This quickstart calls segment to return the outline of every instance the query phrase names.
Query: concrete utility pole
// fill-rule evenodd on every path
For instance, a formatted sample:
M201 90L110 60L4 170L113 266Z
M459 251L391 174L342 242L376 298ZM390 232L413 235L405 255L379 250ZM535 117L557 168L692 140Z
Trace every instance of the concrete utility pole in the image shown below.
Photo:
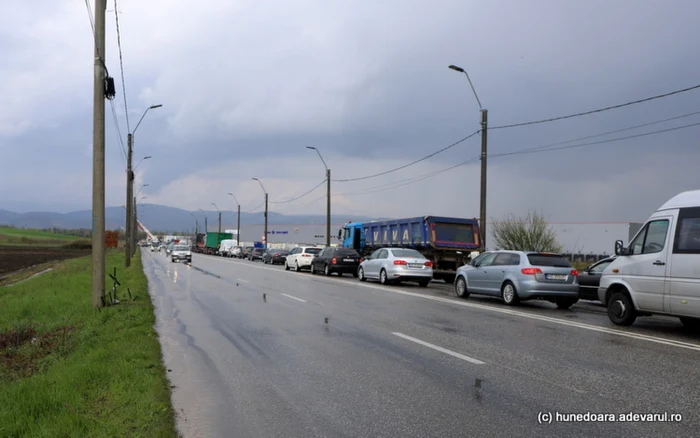
M264 193L265 197L265 202L264 200L265 205L264 220L264 242L265 248L267 248L268 236L268 194L261 182L258 178L251 178L254 180L258 181Z
M94 47L93 128L93 180L92 219L92 305L98 308L104 306L105 288L105 137L105 80L107 73L104 65L105 47L105 28L106 0L95 0L95 38Z
M481 188L480 195L480 220L481 246L482 251L486 249L487 224L486 211L487 185L487 142L488 120L488 110L483 108L470 78L466 70L460 67L453 65L447 67L458 72L464 73L467 78L471 88L479 106L481 113L481 179L480 184Z
M195 219L195 225L196 223L195 230L195 238L197 233L198 234L199 233L199 229L198 220L194 214L190 212L191 216Z
M208 226L206 213L201 209L199 209L203 214L205 220L204 225L204 233L205 235L208 231Z
M218 213L218 232L221 233L221 221L222 219L221 212L218 208L215 203L212 202L211 205L212 205L217 209Z
M237 200L234 194L229 192L228 194L233 197L237 205L237 246L240 246L240 236L241 232L240 225L240 216L241 212L240 209L240 205Z
M137 221L136 214L137 202L136 197L133 197L133 208L131 220L132 220L131 233L132 233L130 237L131 241L131 252L130 256L133 257L135 253L136 241L136 232L137 224L136 219Z
M331 171L328 167L319 150L316 147L308 146L306 148L311 150L315 150L320 158L326 170L327 195L326 222L326 234L325 238L327 247L331 247Z

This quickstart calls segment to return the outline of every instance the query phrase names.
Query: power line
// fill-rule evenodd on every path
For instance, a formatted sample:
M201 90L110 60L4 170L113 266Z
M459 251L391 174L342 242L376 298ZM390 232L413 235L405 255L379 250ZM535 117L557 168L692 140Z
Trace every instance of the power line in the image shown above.
M637 138L652 135L683 129L700 125L700 122L684 125L677 127L654 131L645 133L599 141L566 146L556 147L545 149L540 148L542 147L528 148L512 152L490 155L489 158L506 156L524 154L530 153L547 152L558 150L568 149L602 144L620 141L628 139Z
M700 88L699 84L694 86L690 87L662 94L649 97L621 104L606 107L584 112L546 119L513 124L491 127L488 129L503 129L551 122L590 114L603 112L608 110L615 109L646 102L653 100L670 96L686 92Z
M345 179L331 180L337 182L348 182L369 179L395 172L426 160L443 152L467 140L481 132L482 131L478 130L473 133L447 146L428 155L424 157L407 164L386 171L371 175L360 177Z
M115 17L117 38L119 58L120 69L124 103L126 119L127 128L127 132L131 132L129 119L129 115L127 101L127 97L125 85L124 73L123 60L120 30L118 15L118 9L117 0L114 0L114 13Z
M276 204L283 204L292 202L297 200L311 193L320 187L325 183L326 183L326 179L324 179L317 185L311 189L304 193L294 198L283 201L269 201L269 203Z
M120 148L121 153L120 155L122 159L124 167L126 171L126 150L123 139L116 112L116 109L113 100L109 100L111 107L114 125L115 125L117 135L119 144L121 145L121 150Z
M97 52L98 58L102 64L105 71L105 76L108 77L109 73L103 57L99 52L99 50L97 47L97 39L95 29L95 25L94 21L92 8L90 4L89 0L85 0L85 3L87 10L91 26L91 28L95 45L95 49Z
M262 203L250 210L244 213L254 213L255 211L256 210L261 207L265 204L265 201L262 202Z

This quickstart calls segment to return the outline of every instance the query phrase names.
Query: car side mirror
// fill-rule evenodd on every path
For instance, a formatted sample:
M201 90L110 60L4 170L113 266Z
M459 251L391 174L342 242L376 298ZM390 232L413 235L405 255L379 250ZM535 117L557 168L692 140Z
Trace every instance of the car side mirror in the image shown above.
M628 255L629 251L628 248L625 248L622 240L617 240L615 243L615 254L619 256L620 255Z

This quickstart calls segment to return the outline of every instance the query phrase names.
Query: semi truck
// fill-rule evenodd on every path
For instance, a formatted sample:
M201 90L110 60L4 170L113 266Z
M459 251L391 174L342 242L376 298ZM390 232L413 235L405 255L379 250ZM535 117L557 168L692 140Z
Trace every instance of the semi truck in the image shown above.
M200 253L209 254L217 254L222 241L228 239L232 239L232 233L227 233L209 232L207 233L203 233L197 234L195 244L195 251Z
M434 216L425 216L403 219L379 221L347 223L339 230L338 237L344 248L352 248L359 252L361 256L365 257L380 248L393 247L411 248L417 250L434 263L434 278L443 280L447 283L453 283L457 268L468 263L473 253L481 248L481 237L477 220Z

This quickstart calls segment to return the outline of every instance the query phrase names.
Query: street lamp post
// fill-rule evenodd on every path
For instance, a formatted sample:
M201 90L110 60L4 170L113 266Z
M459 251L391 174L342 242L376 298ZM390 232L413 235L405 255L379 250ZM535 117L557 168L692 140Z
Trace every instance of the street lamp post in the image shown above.
M482 251L486 249L487 226L486 211L487 177L487 144L488 122L488 110L483 108L469 76L466 70L460 67L451 64L448 68L461 73L465 74L481 111L481 179L480 184L481 188L480 199L480 221L481 243Z
M218 232L221 233L221 218L222 220L221 212L218 208L215 203L212 202L211 205L212 205L217 209L218 213Z
M205 233L204 233L205 235L208 231L208 225L206 213L201 209L199 209L203 214L205 220L204 225L205 225L204 229Z
M254 177L252 179L257 181L260 185L264 193L265 197L265 201L264 224L264 236L263 234L264 240L264 245L266 249L267 247L268 231L268 194L264 187L259 179Z
M195 219L195 225L196 223L195 230L195 240L196 238L197 233L198 235L199 229L198 220L194 214L195 213L190 212L191 216Z
M133 211L134 204L132 200L134 198L133 193L133 187L134 175L132 167L133 145L133 138L139 126L148 112L149 110L163 107L159 104L157 105L153 105L145 110L141 118L132 132L128 133L127 140L127 188L126 203L127 207L126 218L126 237L125 266L128 267L130 266L132 254L135 254L135 249L130 244L131 236L135 234L133 227L136 224L132 217L134 216Z
M326 228L326 246L329 247L331 246L331 171L328 167L319 150L315 147L309 146L305 148L316 151L322 162L326 170L327 195Z
M237 246L240 246L240 237L241 231L240 227L241 225L240 223L241 207L234 194L229 192L228 194L233 197L237 205Z
M137 223L136 220L137 216L136 211L135 205L132 211L131 224L131 234L129 235L129 239L132 245L131 250L132 258L135 253L135 247L136 237L138 233ZM134 197L134 203L136 202L135 200L138 196L143 188L149 186L149 184L142 184L138 191Z

